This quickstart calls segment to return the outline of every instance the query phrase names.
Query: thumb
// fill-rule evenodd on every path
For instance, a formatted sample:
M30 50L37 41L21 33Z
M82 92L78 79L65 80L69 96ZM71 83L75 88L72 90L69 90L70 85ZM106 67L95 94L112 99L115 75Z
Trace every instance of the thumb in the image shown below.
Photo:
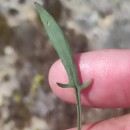
M102 121L97 122L86 125L85 124L82 128L82 130L130 130L130 123L129 125L130 119L130 114L126 115L116 118L113 118L108 120ZM71 129L66 129L69 130L77 130L77 128L73 128Z

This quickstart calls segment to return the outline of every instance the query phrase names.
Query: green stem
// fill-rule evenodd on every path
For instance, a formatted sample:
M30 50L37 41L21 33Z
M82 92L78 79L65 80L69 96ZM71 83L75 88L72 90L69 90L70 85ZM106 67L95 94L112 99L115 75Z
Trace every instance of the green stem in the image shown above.
M76 101L77 115L77 119L78 129L76 130L81 130L82 124L82 116L81 103L81 99L80 94L81 90L76 88L75 90L76 96Z

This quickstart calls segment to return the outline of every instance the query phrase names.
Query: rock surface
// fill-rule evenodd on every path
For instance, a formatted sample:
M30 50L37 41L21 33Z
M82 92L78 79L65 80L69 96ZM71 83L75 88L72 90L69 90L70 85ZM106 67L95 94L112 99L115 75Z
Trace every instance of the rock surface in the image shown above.
M130 1L128 0L123 1L121 0L86 0L60 0L63 6L69 10L70 10L71 17L70 18L66 23L69 28L73 28L76 31L85 34L89 41L90 50L94 50L108 48L129 48L130 46L130 42L129 44L130 38L130 19L129 14L130 16L130 10L129 5L130 7Z

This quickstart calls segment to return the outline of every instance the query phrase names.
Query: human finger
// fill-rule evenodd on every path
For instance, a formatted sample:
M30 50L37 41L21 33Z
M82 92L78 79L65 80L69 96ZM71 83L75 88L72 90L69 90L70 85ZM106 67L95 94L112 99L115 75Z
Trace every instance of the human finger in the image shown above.
M103 107L101 108L110 107L129 107L130 105L130 54L130 50L105 50L101 51L89 52L78 55L75 58L76 64L80 71L79 78L84 82L92 78L93 80L92 84L89 87L82 91L81 96L82 103L87 106L96 107ZM58 60L51 68L49 74L49 82L52 89L59 97L67 101L71 102L75 102L75 96L74 89L65 88L61 88L57 86L56 82L64 83L68 83L68 80L66 72L60 60Z
M108 120L102 121L97 122L86 125L85 124L82 128L82 130L130 130L130 123L129 125L130 119L130 114L126 115L120 117L114 118ZM77 128L73 128L71 129L66 129L69 130L77 130Z

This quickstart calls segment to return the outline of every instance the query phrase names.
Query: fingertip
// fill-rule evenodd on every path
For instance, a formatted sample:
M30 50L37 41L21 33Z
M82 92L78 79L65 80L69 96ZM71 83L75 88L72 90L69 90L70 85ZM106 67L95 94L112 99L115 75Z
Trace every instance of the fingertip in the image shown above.
M130 50L102 50L104 51L99 51L86 53L76 56L76 64L79 68L81 80L83 81L83 83L87 81L92 78L93 79L93 83L86 89L82 92L81 96L81 100L84 105L94 107L100 107L104 108L109 107L113 108L118 107L129 107L130 105L130 96L129 92L130 88L129 86L130 82L129 78L130 76ZM65 84L69 83L68 82L68 80L66 72L63 65L60 60L57 60L52 66L49 73L49 81L51 88L56 95L62 99L66 101L74 103L75 102L75 98L74 89L68 88L61 88L55 83L57 82Z
M49 83L52 90L58 97L68 102L74 103L75 99L74 93L74 89L72 88L62 88L57 85L57 82L65 84L69 83L68 82L68 80L66 72L63 65L60 60L57 60L51 67L49 71Z

